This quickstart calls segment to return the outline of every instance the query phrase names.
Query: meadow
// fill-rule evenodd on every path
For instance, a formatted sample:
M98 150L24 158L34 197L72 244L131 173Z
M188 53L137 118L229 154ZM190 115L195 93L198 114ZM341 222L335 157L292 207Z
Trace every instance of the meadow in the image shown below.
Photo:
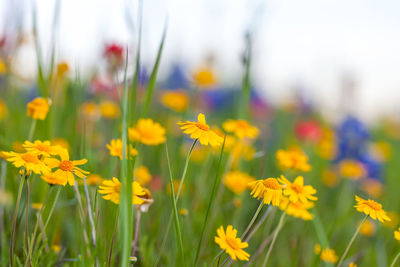
M341 122L335 124L323 118L320 112L299 97L282 106L272 105L259 96L251 81L251 53L247 49L243 56L243 79L237 90L224 90L212 68L207 65L200 67L188 76L179 75L179 68L165 81L159 81L157 76L165 38L165 32L148 75L141 73L140 50L130 51L117 44L105 45L103 59L98 59L109 79L87 78L71 72L67 62L57 62L54 56L45 64L38 54L38 72L35 84L21 85L9 67L8 58L3 54L0 63L0 200L1 266L300 266L399 266L399 183L400 123L385 118L369 127L350 114L344 114Z

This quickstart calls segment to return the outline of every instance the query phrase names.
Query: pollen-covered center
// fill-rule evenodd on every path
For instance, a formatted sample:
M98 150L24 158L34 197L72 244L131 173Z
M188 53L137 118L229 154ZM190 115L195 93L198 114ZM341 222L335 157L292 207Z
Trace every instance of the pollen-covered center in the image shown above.
M380 211L382 209L382 205L372 200L368 200L367 205L371 208L377 211Z
M240 247L238 243L235 238L234 238L227 236L226 239L227 244L233 249L236 250L240 249Z
M39 163L40 161L36 155L31 153L26 153L21 156L21 157L25 162L32 163Z
M276 181L277 180L273 178L269 178L263 181L264 186L270 189L277 190L283 189L282 188L282 186Z
M59 165L59 168L64 171L72 171L74 166L72 162L67 160L63 161L61 161Z
M196 123L196 127L197 127L202 130L205 131L209 131L210 127L207 125L202 124L200 123Z

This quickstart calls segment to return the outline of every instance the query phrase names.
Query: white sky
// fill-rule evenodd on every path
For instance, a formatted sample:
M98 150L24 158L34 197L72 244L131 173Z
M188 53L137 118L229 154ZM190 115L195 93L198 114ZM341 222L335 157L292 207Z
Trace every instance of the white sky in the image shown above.
M398 109L397 104L400 99L400 52L400 1L396 0L217 0L144 0L143 39L143 54L144 62L151 65L154 59L165 21L168 16L169 25L164 57L161 68L162 76L176 58L186 62L190 71L202 62L206 54L211 51L216 52L216 67L225 83L231 85L239 82L241 75L240 55L243 49L243 32L251 26L254 35L254 50L253 79L257 87L264 90L267 97L273 100L280 100L289 93L294 84L302 84L308 95L326 109L328 115L337 113L338 107L340 77L345 73L353 73L358 83L356 113L364 117L373 117L380 114ZM123 43L132 43L136 35L136 25L129 27L127 23L127 13L136 24L137 0L62 0L60 23L57 41L58 47L58 56L83 68L95 64L101 54L103 43L109 41L117 41ZM41 39L45 48L49 40L54 6L54 0L18 0L19 5L26 8L26 25L30 25L29 7L33 1L37 5ZM11 0L0 0L0 15L10 16L10 12L5 8ZM3 29L5 21L0 21Z

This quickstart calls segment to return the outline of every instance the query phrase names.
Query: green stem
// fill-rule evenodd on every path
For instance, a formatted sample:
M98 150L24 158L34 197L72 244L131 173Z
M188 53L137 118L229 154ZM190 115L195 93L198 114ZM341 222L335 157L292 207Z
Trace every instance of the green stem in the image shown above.
M253 217L245 230L241 237L242 241L243 239L246 235L254 223L256 219L258 216L258 215L262 209L264 203L262 202L264 201L261 201L259 206L258 207L258 208L253 216Z
M29 141L33 141L32 140L36 126L37 120L33 119L30 127L28 138Z
M188 167L191 155L194 148L198 140L199 139L195 139L189 151L186 159L184 168L183 172L179 186L175 201L178 202L184 181L185 180Z
M395 265L395 264L400 256L400 252L399 252L394 259L391 265L390 266L390 267L394 267Z
M358 234L361 227L368 217L370 215L366 215L362 221L359 225L352 237L345 250L345 251L342 256L337 266L338 267L340 267L342 264L351 246L355 239Z
M11 267L15 266L14 265L13 259L14 255L14 247L16 226L16 222L21 199L22 191L25 180L25 175L22 175L21 178L19 186L16 204L14 213L13 217L12 226L11 238L10 243L10 263Z
M277 227L274 233L274 235L272 241L265 258L263 263L263 267L265 267L266 266L270 255L273 247L277 238L278 234L279 233L281 228L283 224L283 221L285 217L286 213L283 211L281 216Z

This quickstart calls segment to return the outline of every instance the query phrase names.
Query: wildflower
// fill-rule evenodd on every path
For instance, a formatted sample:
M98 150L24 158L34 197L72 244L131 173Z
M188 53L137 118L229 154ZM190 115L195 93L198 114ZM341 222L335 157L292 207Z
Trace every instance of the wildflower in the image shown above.
M310 121L304 121L298 122L295 126L295 132L298 139L307 141L316 142L320 141L323 135L323 132L320 126L317 121L312 120L308 120Z
M326 129L323 132L322 137L318 143L317 144L316 151L318 155L322 158L326 159L331 160L335 157L336 153L336 139L335 134L332 130Z
M285 150L279 149L276 154L276 157L278 161L278 165L284 170L289 169L297 170L307 172L311 170L311 166L308 163L308 157L299 149L295 148L293 149Z
M216 84L216 78L214 73L212 69L210 68L200 68L194 73L193 77L195 84L201 88L210 88Z
M63 175L61 172L55 173L48 171L49 172L45 172L41 177L46 183L53 185L61 185L65 186L67 184L68 180L67 176Z
M252 190L250 194L254 196L253 197L258 199L263 198L263 200L265 204L269 204L272 202L273 207L274 206L279 206L280 202L282 198L282 190L283 186L279 183L277 179L273 178L268 178L264 180L257 180L248 184Z
M230 133L234 133L239 139L248 138L252 138L250 139L256 138L259 134L259 129L249 124L247 121L243 120L234 120L230 119L223 123L223 126L224 130Z
M317 243L314 247L314 252L316 255L320 254L321 250L321 245Z
M394 231L394 238L399 241L400 241L400 227L398 230Z
M376 229L375 225L371 220L367 220L361 225L360 232L361 234L365 236L370 237L375 234ZM359 225L361 222L361 221L357 224Z
M140 166L134 170L134 177L137 182L142 186L144 186L150 182L152 178L152 177L147 167L143 166Z
M113 156L119 157L120 160L122 160L123 146L121 139L112 139L110 143L106 145L107 149L110 151L110 155ZM136 156L138 153L138 151L131 146L130 147L130 155L132 156Z
M387 142L383 141L379 141L374 143L373 143L371 147L372 153L375 157L381 161L384 161L389 160L392 154L392 149L391 145Z
M188 210L186 209L180 209L179 212L179 214L184 216L188 215Z
M189 100L187 93L182 91L170 90L172 91L168 91L164 92L161 98L161 101L163 105L177 112L182 112L186 110L188 106Z
M61 148L60 146L52 146L50 141L45 141L35 140L33 143L27 140L26 140L22 146L24 147L26 151L29 151L34 153L40 156L47 157L51 155L58 155Z
M358 265L353 262L352 262L347 266L350 267L358 267L356 266Z
M357 205L353 206L357 209L357 211L365 213L365 214L370 216L374 220L378 219L380 222L389 221L391 220L387 215L385 211L382 209L382 205L378 203L371 199L365 200L361 198L356 195L355 198L357 202Z
M51 140L51 144L53 144L53 146L59 146L67 150L71 149L70 148L70 146L67 140L63 138L55 138Z
M39 158L37 154L32 152L21 153L11 152L7 152L3 151L3 154L7 157L6 160L13 163L12 164L17 168L24 167L25 169L28 173L32 171L33 172L37 174L39 174L45 172L50 171L50 168L43 163Z
M288 197L283 197L281 200L279 207L280 209L285 211L286 213L287 214L296 218L300 218L304 220L312 220L313 216L312 215L308 210L313 207L315 205L311 202L302 203L301 201L295 202L290 201Z
M338 258L335 251L332 249L327 248L323 250L320 256L321 260L325 261L323 262L336 263L338 260Z
M255 181L255 178L252 177L246 173L238 171L232 171L228 173L227 173L224 180L224 184L233 192L238 195L242 194L249 186L247 185L251 182Z
M54 158L49 158L45 159L45 163L52 169L58 167L58 169L53 173L56 175L60 176L64 179L68 181L69 185L73 186L75 182L74 175L75 175L81 178L82 178L90 173L88 172L83 170L76 166L85 164L87 161L87 159L85 159L70 161L68 151L64 149L63 148L60 152L59 157L60 155L61 160Z
M64 62L60 62L57 66L56 76L59 78L63 78L65 75L69 70L69 66L67 62L63 61Z
M342 160L340 163L340 172L343 177L351 179L357 180L365 176L366 174L366 172L364 168L362 163L352 160Z
M61 251L61 246L56 244L54 244L53 243L52 248L55 253L59 253L60 249Z
M99 175L97 174L91 174L86 177L86 181L87 185L98 185L102 183L104 179Z
M232 160L232 165L235 166L236 166L241 158L242 158L247 161L249 161L253 159L255 155L256 152L254 147L249 144L248 142L238 141L234 146L231 153L233 161Z
M104 180L102 184L99 187L98 193L103 194L103 199L108 200L116 204L120 203L121 188L121 184L119 180L115 177L113 177L112 180ZM136 205L140 205L144 203L144 199L139 198L145 196L146 194L145 190L140 186L140 184L135 181L132 184L132 204Z
M8 110L6 105L4 101L1 98L0 101L0 121L4 119L7 115L8 114Z
M90 120L94 120L98 119L101 113L100 114L100 110L96 103L95 103L91 101L86 101L88 102L83 103L80 108L81 112L86 119Z
M31 205L32 209L36 210L40 210L42 208L43 204L44 203L32 203Z
M119 117L120 113L120 109L118 105L111 101L105 101L100 104L100 111L102 116L107 119L114 119Z
M291 182L282 175L281 176L278 180L281 184L285 185L284 189L283 190L283 194L289 197L290 202L297 202L299 201L303 203L308 203L310 199L311 201L315 201L319 198L313 196L316 192L316 190L310 185L308 185L304 186L304 180L303 176L297 176L292 184L292 182Z
M43 120L47 117L46 116L49 111L50 103L50 101L45 99L41 97L37 97L27 104L27 116L31 117L36 120Z
M2 59L0 59L0 75L4 75L2 74L6 73L7 69Z
M165 142L166 140L165 134L165 130L159 123L155 122L151 119L139 119L135 127L128 129L129 137L130 141L136 141L142 143L146 145L153 145L153 146L161 144Z
M237 259L247 261L249 260L250 254L249 254L242 249L248 247L248 243L246 242L242 242L240 238L237 237L237 230L233 228L233 226L232 225L228 225L225 233L223 226L221 226L217 230L217 235L214 240L220 247L221 249L226 251L226 253L228 253L232 259L236 261Z
M223 138L210 129L209 125L206 124L205 116L201 113L199 113L198 116L198 122L192 122L188 121L184 122L179 122L178 125L181 125L181 129L193 139L198 139L199 141L202 145L206 145L210 144L212 146L217 146L222 144L223 142Z
M322 180L323 184L327 186L328 187L333 187L337 185L338 183L338 178L334 171L328 170L324 170L322 174Z
M122 46L118 44L114 43L113 43L105 45L104 54L105 58L109 61L109 63L112 68L116 68L122 65L123 61L123 54L124 50Z

